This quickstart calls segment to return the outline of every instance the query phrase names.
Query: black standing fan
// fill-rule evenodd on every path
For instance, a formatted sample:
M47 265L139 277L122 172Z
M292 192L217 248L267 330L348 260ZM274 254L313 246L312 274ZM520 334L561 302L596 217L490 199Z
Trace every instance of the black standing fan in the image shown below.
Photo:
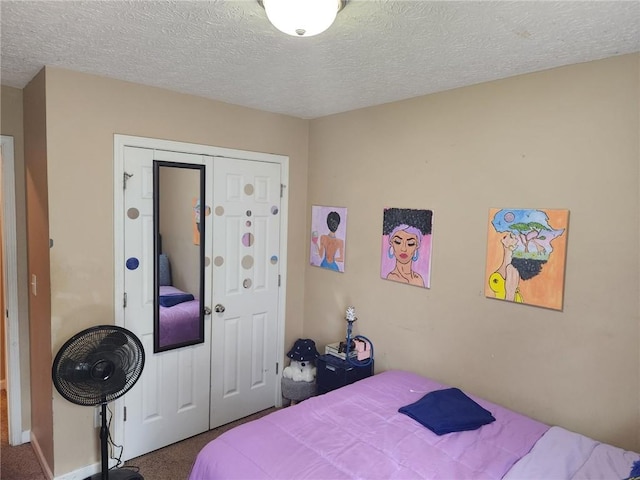
M142 342L130 331L114 325L100 325L83 330L71 338L60 348L53 362L52 371L53 383L60 394L69 401L78 405L93 406L101 405L101 427L100 434L102 471L84 480L143 480L142 476L132 470L124 469L108 470L108 441L109 435L106 416L107 403L124 395L138 381L144 366L145 356Z

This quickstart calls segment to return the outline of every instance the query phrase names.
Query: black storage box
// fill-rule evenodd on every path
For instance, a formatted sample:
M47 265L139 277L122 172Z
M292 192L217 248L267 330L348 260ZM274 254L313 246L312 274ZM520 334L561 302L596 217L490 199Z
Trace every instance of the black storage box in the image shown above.
M373 375L374 368L373 359L369 365L357 365L358 361L354 361L355 365L349 362L332 355L326 354L319 356L316 360L317 373L316 378L317 394L322 394L349 384ZM369 362L367 360L362 363Z

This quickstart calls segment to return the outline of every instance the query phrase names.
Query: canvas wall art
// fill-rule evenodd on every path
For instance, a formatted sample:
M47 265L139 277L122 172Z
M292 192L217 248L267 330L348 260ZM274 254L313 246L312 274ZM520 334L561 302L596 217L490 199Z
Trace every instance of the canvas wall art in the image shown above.
M485 289L486 297L558 310L562 311L569 211L560 209L503 209L493 208L489 211Z
M339 272L344 272L344 266L346 239L347 209L342 207L318 206L312 206L311 238L310 251L310 264L319 267Z
M194 197L192 200L192 218L193 240L194 245L200 245L201 227L201 207L199 198ZM210 207L206 206L204 210L205 216L209 216L211 212Z
M200 202L199 198L192 198L192 213L193 241L194 245L200 245Z
M431 253L432 245L432 226L433 214L432 210L399 208L385 208L383 214L383 227L381 247L381 278L397 282L426 288L430 288Z

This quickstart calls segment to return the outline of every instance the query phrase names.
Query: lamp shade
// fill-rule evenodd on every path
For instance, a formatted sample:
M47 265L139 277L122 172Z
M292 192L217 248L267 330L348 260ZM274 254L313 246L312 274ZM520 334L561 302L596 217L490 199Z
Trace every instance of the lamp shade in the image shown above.
M269 20L278 30L290 35L300 37L307 37L316 35L328 29L333 23L339 10L343 4L343 0L261 0Z

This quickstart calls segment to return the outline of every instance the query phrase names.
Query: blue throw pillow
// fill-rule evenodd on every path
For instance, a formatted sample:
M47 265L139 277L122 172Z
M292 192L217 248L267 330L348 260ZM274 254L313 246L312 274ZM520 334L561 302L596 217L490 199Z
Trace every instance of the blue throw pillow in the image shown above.
M401 407L398 411L412 418L438 435L454 432L473 430L496 420L492 414L474 401L457 388L446 389L434 391L427 394L415 403Z
M167 307L171 307L184 302L190 301L196 298L191 294L183 293L185 294L177 294L161 295L159 298L159 302L161 306Z

